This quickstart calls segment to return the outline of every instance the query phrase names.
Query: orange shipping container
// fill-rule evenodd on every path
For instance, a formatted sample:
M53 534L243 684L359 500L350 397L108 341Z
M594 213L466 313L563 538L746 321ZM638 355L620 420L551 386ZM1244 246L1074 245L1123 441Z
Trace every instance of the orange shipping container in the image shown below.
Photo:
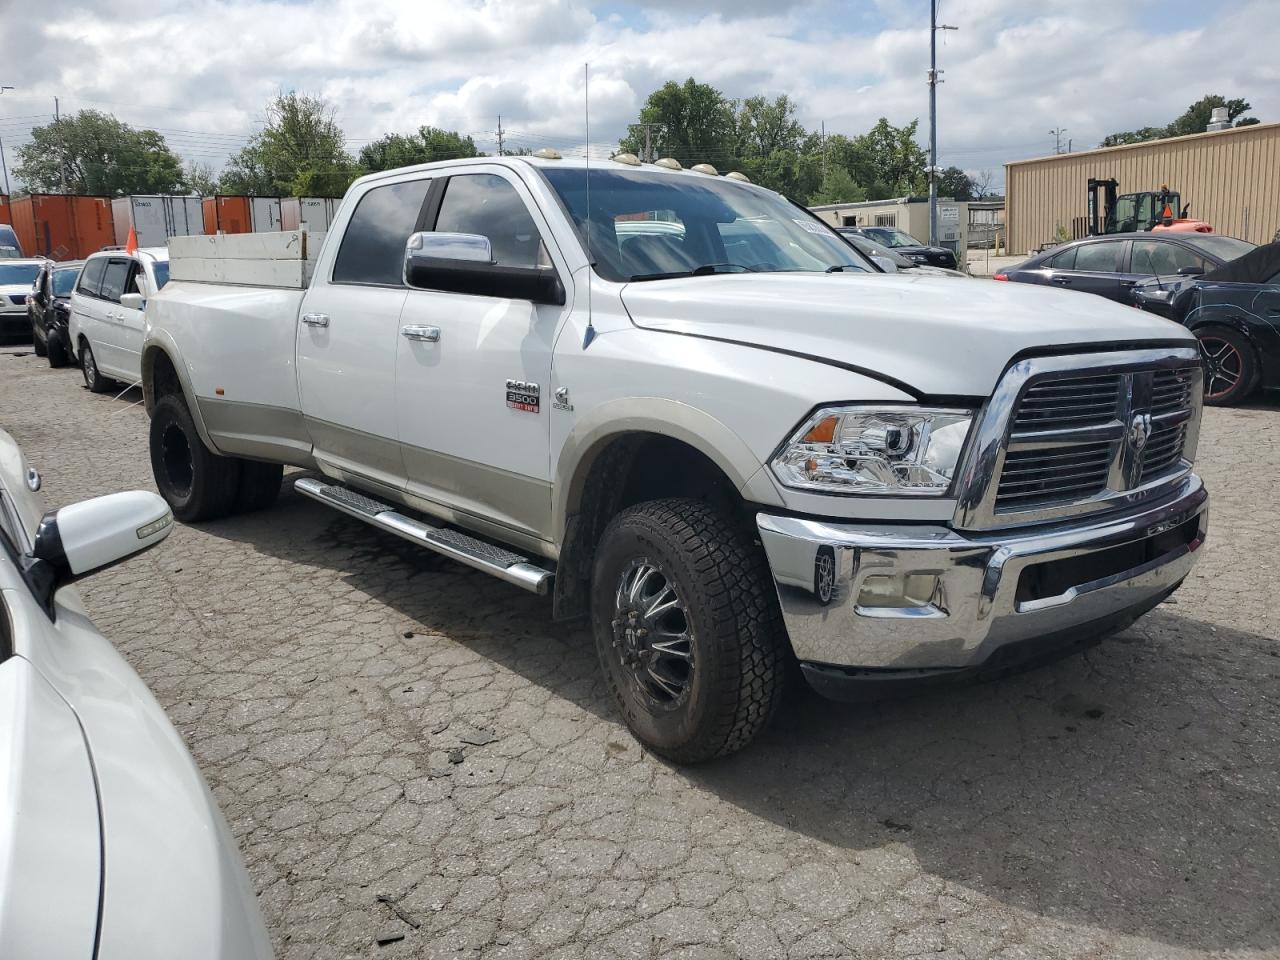
M0 224L12 224L10 208L10 197L4 194L0 194Z
M203 198L203 221L205 234L212 235L222 232L230 234L252 232L249 197L243 196L215 196Z
M47 257L54 260L72 260L81 259L115 242L110 199L102 197L43 194L35 194L14 199L10 206L13 226L26 255Z

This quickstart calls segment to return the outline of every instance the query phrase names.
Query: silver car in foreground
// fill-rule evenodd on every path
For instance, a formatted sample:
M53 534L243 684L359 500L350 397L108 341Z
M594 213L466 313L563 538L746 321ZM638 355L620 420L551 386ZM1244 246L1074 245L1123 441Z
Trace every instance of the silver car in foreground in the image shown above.
M174 524L166 503L153 492L135 491L96 498L45 513L37 493L40 483L11 437L0 429L0 958L7 960L111 960L253 960L272 956L261 914L233 838L184 743L142 681L90 621L71 582L160 543Z

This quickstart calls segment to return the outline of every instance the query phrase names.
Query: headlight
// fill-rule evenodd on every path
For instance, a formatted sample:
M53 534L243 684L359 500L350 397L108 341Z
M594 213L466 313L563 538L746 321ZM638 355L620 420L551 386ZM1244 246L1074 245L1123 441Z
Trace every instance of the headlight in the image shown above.
M949 490L971 423L972 411L910 408L894 409L847 406L823 408L816 412L781 449L770 464L776 476L786 487L828 493L909 495L943 495Z

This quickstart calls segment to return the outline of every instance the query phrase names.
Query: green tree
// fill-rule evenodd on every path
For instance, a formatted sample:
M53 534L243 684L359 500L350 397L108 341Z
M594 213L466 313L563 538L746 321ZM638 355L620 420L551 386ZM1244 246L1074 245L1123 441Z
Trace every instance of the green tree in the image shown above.
M184 181L187 188L190 192L203 196L213 195L217 192L218 184L218 178L210 164L196 161L187 163L184 174Z
M1100 146L1107 147L1149 141L1164 138L1166 134L1166 127L1144 127L1131 131L1126 131L1110 134L1103 139Z
M671 156L685 164L707 162L728 168L736 157L734 147L737 128L734 104L715 88L689 78L682 85L671 80L650 94L640 112L639 123L628 126L628 134L620 140L620 151L643 155L646 138L645 124L653 124L649 129L654 157Z
M1100 145L1104 147L1134 143L1204 132L1211 119L1213 108L1226 106L1229 120L1237 127L1252 125L1260 122L1255 118L1242 116L1251 110L1251 105L1242 98L1227 99L1217 94L1208 94L1188 107L1182 114L1163 127L1143 127L1136 130L1114 133L1106 136Z
M771 101L762 96L748 97L739 104L735 116L737 156L742 159L765 157L780 151L799 153L807 137L806 129L795 119L796 105L784 94Z
M967 201L975 198L975 194L973 181L962 169L955 166L951 166L944 169L938 179L937 191L939 196L946 197L959 201Z
M62 191L94 195L114 195L183 192L185 188L181 159L168 148L163 136L154 130L133 128L110 115L96 110L84 110L46 125L33 128L29 142L16 149L18 161L14 174L33 192Z
M219 183L221 192L266 195L315 196L341 196L359 172L346 151L343 134L336 121L336 111L322 98L291 93L277 95L266 107L266 126L237 154L232 157Z
M821 183L817 190L810 194L808 201L809 205L857 202L867 199L865 191L842 166L829 166L826 178Z
M360 167L366 172L378 171L439 160L480 156L471 137L429 126L422 126L413 134L389 134L361 148L358 159Z
M855 180L864 187L871 199L884 199L892 197L923 194L927 189L926 166L926 155L916 139L919 120L897 128L882 116L870 131L853 139L850 143L847 168Z

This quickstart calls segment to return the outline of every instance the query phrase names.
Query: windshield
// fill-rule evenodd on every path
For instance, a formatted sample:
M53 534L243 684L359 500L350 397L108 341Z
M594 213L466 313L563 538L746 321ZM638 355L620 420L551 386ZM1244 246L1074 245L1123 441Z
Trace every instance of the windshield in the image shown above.
M869 256L877 256L887 259L900 269L908 269L917 268L917 264L876 241L857 234L843 234L847 240L863 253Z
M22 264L0 264L0 285L33 284L41 269L40 263L24 263Z
M56 297L70 297L81 269L81 265L77 264L76 266L59 268L54 271L53 280L53 292Z
M1185 242L1205 253L1225 263L1241 256L1256 248L1255 244L1229 236L1201 234L1192 234L1179 237Z
M921 242L903 231L892 228L876 228L865 228L865 232L874 240L889 248L912 247L922 246Z
M590 173L590 254L601 277L617 282L731 272L799 272L872 271L857 253L808 212L765 190L708 176L676 176L668 174L592 169ZM586 170L570 167L557 169L540 168L582 234L586 224Z

